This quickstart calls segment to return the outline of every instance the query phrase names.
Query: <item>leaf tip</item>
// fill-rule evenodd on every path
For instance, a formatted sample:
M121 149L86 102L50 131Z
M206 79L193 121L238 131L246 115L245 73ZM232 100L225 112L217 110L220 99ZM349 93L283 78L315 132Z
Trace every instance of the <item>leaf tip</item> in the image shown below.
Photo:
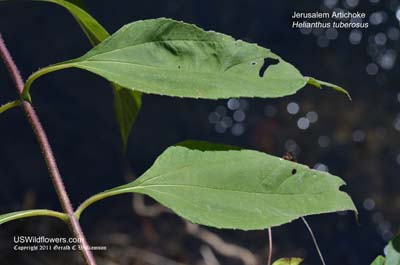
M310 77L306 77L307 81L307 85L308 84L321 89L323 85L324 86L325 86L337 91L346 95L351 102L352 100L352 98L349 92L343 88L337 85L327 82L315 79L316 78Z
M294 257L290 258L281 258L275 261L272 265L300 265L303 261L303 259L301 258Z

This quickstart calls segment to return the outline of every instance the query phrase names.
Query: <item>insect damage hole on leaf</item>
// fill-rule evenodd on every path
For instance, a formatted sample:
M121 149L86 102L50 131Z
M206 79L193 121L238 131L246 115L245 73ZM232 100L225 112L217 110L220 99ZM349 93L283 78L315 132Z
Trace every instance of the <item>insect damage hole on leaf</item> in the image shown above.
M294 169L291 171L292 175L294 175L298 172L296 171L298 170Z
M279 62L279 60L278 59L268 58L264 58L264 62L262 66L259 71L259 77L264 77L265 72L269 66L278 64Z

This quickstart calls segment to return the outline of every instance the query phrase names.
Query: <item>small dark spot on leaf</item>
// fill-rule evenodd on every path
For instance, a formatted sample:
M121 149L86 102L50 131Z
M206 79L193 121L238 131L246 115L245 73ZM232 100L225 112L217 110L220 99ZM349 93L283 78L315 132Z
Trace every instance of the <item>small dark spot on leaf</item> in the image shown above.
M278 64L279 62L279 60L271 58L266 58L265 57L264 62L262 66L259 71L259 77L263 77L265 73L265 72L269 66Z
M250 63L254 66L255 64L256 66L256 62L255 62Z
M294 168L291 173L293 174L291 175L295 175L297 172L296 168L295 170Z
M182 66L178 65L178 69L181 69L181 67Z
M264 183L261 184L264 190L267 191L271 189L270 185L267 183L262 182Z

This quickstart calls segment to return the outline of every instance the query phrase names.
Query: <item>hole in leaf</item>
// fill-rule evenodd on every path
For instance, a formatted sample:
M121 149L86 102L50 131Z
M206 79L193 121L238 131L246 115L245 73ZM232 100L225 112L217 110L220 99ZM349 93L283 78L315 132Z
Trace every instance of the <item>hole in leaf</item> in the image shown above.
M294 168L291 173L293 174L291 175L295 175L297 172L296 168L295 170Z
M251 62L251 66L252 64L253 66L257 64L256 62Z
M259 77L263 77L265 73L265 72L269 66L278 64L279 62L279 60L277 59L270 58L266 58L265 57L264 62L262 66L259 71Z

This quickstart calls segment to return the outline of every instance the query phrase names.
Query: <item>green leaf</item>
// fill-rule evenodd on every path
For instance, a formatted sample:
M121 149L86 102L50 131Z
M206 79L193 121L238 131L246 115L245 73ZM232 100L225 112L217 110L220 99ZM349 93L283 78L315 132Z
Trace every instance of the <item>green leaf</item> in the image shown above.
M87 36L93 46L97 45L99 43L109 37L109 34L100 23L84 10L84 6L82 1L78 0L33 0L35 1L48 2L60 5L68 10L76 20L81 27L84 32Z
M116 84L112 84L114 95L114 111L117 121L119 125L121 138L122 139L123 153L125 153L127 148L128 138L130 134L132 126L135 121L141 107L141 93L139 92L124 88Z
M272 265L300 265L302 263L303 259L301 258L282 258L278 260L273 263Z
M384 251L386 257L381 256L381 255L376 258L371 265L400 265L400 235L395 236L389 243L385 248Z
M6 111L15 107L17 107L21 105L21 101L19 100L16 100L12 101L0 106L0 114Z
M4 224L4 223L19 219L31 217L42 216L49 216L53 217L66 221L68 220L68 216L63 213L45 209L34 209L36 210L31 210L19 211L0 215L0 225Z
M110 83L113 89L114 99L114 110L116 119L119 126L122 141L123 151L125 152L129 135L141 106L141 93L124 88L116 84ZM84 10L84 6L83 1L79 0L34 0L37 1L48 2L57 4L67 9L73 16L81 27L84 32L93 46L98 44L109 36L109 34L100 23Z
M76 213L78 218L84 209L98 200L118 194L135 192L148 195L184 218L194 223L220 228L232 228L245 230L262 229L287 223L301 216L347 210L357 211L348 194L338 190L344 183L342 179L324 172L313 170L303 165L255 151L236 149L229 147L222 148L220 144L213 151L210 143L192 141L168 148L142 176L133 182L96 195L90 198L79 207Z
M322 86L325 86L333 89L334 90L338 91L338 92L346 94L349 99L351 100L351 97L349 93L343 88L334 84L327 82L318 80L314 78L310 77L308 77L308 79L307 83L314 86L318 88L322 88Z
M385 265L400 265L400 235L399 235L392 239L386 247L385 250L386 259L385 261Z
M370 264L373 265L385 265L385 259L384 257L380 255L381 256L379 256Z
M293 94L303 87L308 83L320 86L318 82L310 82L310 78L302 75L296 68L265 48L239 40L236 40L229 36L211 31L205 31L193 25L169 19L162 18L139 21L124 26L110 37L79 58L42 69L35 73L28 79L24 91L24 99L30 100L29 91L32 82L41 75L62 69L74 67L90 71L122 86L145 93L182 97L214 99L236 97L256 97L267 98L280 97Z

